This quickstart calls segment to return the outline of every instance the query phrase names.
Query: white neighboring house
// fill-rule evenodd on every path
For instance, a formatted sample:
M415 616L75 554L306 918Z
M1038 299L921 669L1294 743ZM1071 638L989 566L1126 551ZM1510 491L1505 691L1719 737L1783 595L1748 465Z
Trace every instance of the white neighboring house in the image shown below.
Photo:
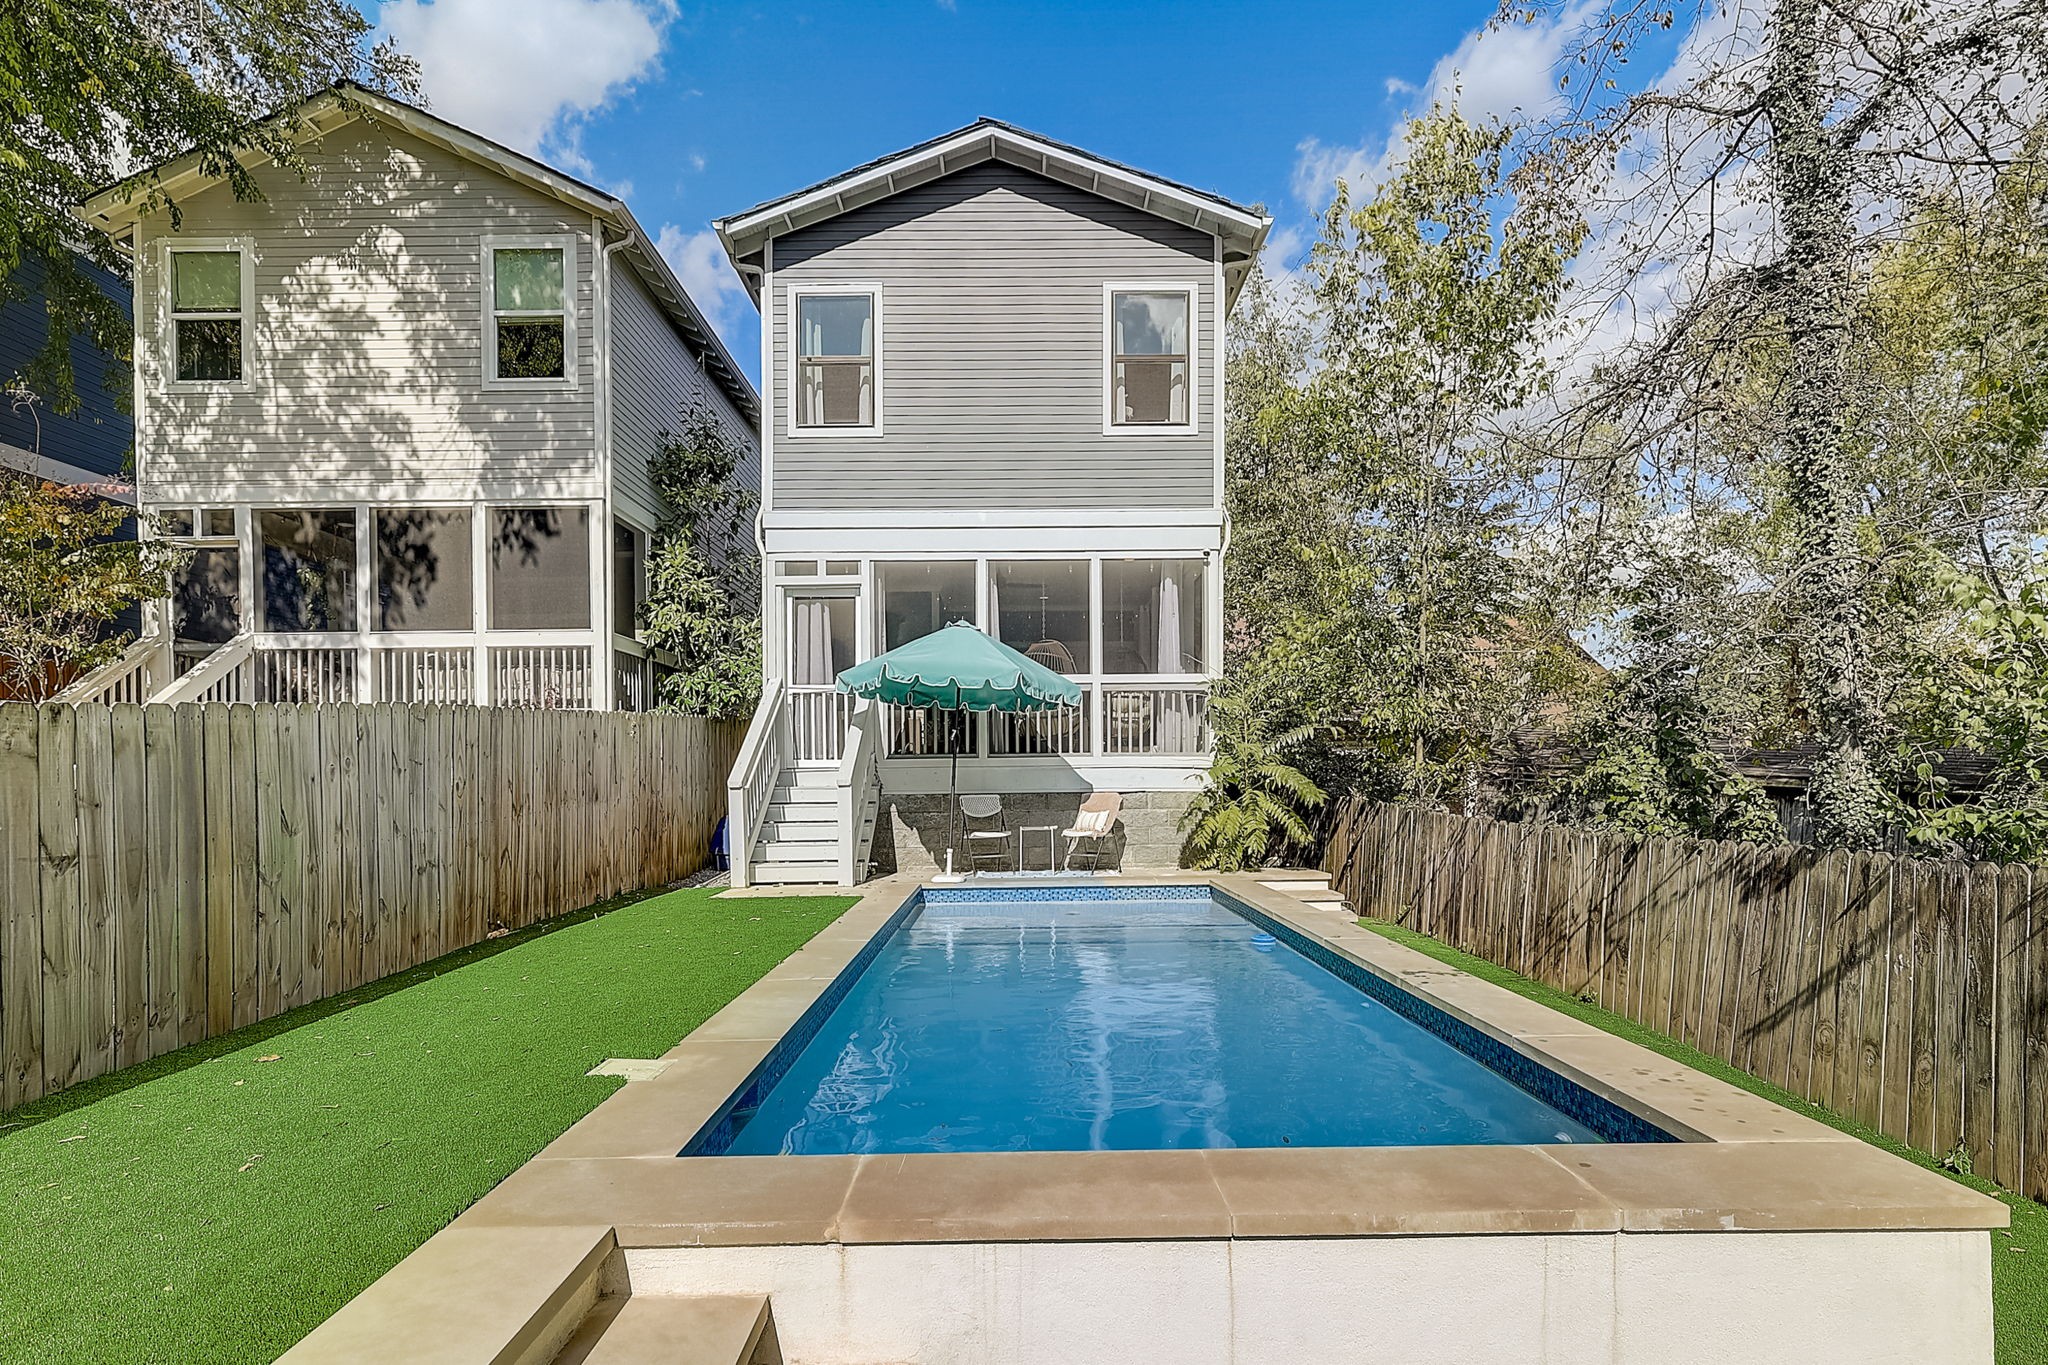
M1127 825L1156 861L1178 845L1172 824L1210 762L1206 696L1221 659L1225 317L1271 225L1262 213L988 119L718 222L720 238L762 312L764 695L730 788L737 880L850 883L868 872L871 852L902 869L942 860L952 759L959 757L960 790L1004 795L1007 823L1036 866L1085 791L1125 793ZM961 618L1080 682L1081 708L1029 717L990 715L961 727L936 714L858 709L832 688L837 671Z
M649 460L690 409L707 408L754 453L758 396L620 199L422 111L352 86L315 97L303 108L305 176L260 159L248 166L265 197L247 202L193 157L150 171L179 212L148 211L136 179L97 195L78 211L132 254L135 284L135 459L138 509L192 550L170 601L153 605L136 648L68 693L72 700L412 701L607 709L650 705L660 664L634 637L647 546L661 514Z

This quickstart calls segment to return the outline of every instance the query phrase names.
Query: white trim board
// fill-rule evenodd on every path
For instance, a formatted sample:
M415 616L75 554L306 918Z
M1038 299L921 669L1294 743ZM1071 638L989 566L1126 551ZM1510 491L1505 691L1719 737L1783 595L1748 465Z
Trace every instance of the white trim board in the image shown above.
M0 466L66 486L82 487L107 500L133 506L136 500L135 486L119 477L98 473L0 441Z

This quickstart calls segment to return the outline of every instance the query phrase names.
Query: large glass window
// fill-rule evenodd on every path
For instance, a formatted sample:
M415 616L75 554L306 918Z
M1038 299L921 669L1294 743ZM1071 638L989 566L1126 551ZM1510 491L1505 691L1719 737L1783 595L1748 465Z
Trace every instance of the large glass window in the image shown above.
M1199 560L1105 560L1102 566L1103 672L1111 674L1198 674L1206 671L1205 564Z
M1089 563L1084 561L995 561L990 563L990 615L998 639L1043 664L1065 674L1085 674L1091 670L1089 603Z
M354 510L274 509L254 512L260 559L257 576L257 617L260 630L268 632L315 632L355 630L356 527Z
M490 508L488 528L489 584L489 626L496 630L569 630L590 628L590 534L588 509L584 507Z
M565 251L558 247L497 249L492 252L492 315L495 376L501 380L560 379L566 376L567 301Z
M233 382L243 378L245 320L240 251L173 250L169 253L174 374L180 382Z
M877 563L875 576L880 646L883 651L908 643L955 621L975 622L975 564L971 562L931 562Z
M1182 292L1118 292L1113 295L1111 402L1112 422L1117 425L1183 425L1189 421L1189 294Z
M838 295L808 294L798 296L797 311L798 346L797 419L799 426L871 426L874 422L874 298L867 294Z
M470 512L466 509L391 509L376 511L376 628L385 631L423 631L470 630L473 624L473 561Z

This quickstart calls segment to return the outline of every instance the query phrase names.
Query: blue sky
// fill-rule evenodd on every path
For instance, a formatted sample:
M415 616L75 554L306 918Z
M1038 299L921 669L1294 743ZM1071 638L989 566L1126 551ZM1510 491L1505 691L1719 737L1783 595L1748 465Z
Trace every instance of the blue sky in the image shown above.
M1492 4L1298 2L1270 12L1241 4L1000 4L987 0L902 0L898 3L684 5L665 0L389 0L368 9L422 64L427 97L436 112L614 189L632 206L746 367L757 364L757 320L706 229L709 221L988 114L1243 202L1263 202L1275 216L1281 254L1297 258L1335 175L1369 178L1384 161L1388 136L1401 117L1453 88L1470 111L1503 114L1547 101L1562 37L1556 24L1484 33Z

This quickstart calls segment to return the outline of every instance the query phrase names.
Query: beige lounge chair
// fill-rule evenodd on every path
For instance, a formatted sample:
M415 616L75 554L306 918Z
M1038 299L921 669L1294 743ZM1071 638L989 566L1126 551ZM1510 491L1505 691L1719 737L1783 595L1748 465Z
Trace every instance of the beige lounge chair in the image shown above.
M1062 870L1069 870L1077 848L1084 841L1091 841L1091 871L1099 870L1099 861L1103 843L1113 831L1120 814L1122 796L1115 792L1094 792L1081 803L1074 825L1062 833L1068 845Z

